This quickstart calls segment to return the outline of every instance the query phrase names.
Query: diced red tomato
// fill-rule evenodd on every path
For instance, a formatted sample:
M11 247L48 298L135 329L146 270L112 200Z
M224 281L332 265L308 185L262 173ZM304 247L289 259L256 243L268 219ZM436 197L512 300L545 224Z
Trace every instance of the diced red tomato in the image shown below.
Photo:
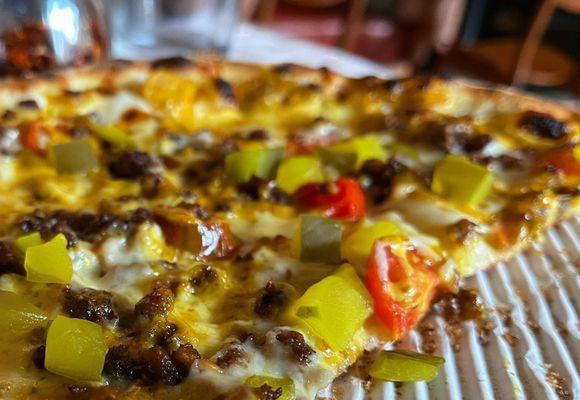
M569 148L562 148L551 152L546 155L543 159L542 165L554 168L562 172L567 175L576 175L580 176L580 161L576 158L574 154L573 149Z
M340 178L334 182L321 184L307 184L298 189L295 195L298 202L303 206L312 209L322 209L327 217L348 220L357 220L365 216L366 210L364 193L357 182L350 178Z
M438 280L437 275L429 268L425 259L420 256L414 246L404 238L394 237L379 239L374 243L368 266L366 285L373 299L375 314L388 330L391 339L396 340L405 336L419 321L428 309L433 298Z
M44 155L46 151L50 138L49 133L43 128L41 124L37 123L32 123L25 132L22 138L22 145L26 148L40 155Z
M287 152L290 154L310 154L320 147L328 146L337 142L339 140L335 136L329 135L294 135L290 140L287 145Z

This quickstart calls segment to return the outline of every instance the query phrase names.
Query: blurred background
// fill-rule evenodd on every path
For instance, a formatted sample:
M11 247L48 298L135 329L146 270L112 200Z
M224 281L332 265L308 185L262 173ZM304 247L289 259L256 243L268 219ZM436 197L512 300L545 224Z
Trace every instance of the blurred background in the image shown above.
M25 0L0 0L0 74L27 74L67 65L79 65L109 58L141 59L188 54L193 51L214 51L234 60L258 62L296 62L316 67L325 66L349 75L379 75L390 79L415 74L437 74L453 77L458 76L521 87L577 107L580 96L580 0Z

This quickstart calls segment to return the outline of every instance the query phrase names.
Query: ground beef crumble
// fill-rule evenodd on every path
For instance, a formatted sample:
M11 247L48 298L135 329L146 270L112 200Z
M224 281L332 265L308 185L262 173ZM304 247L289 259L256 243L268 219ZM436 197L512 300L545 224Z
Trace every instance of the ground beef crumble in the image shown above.
M290 357L296 361L302 364L308 364L311 360L311 356L315 354L315 352L306 342L303 335L296 331L287 330L279 332L276 336L276 339L284 345L287 349Z
M63 308L66 313L72 317L77 318L85 319L93 322L100 323L117 319L117 314L113 307L112 296L110 292L86 288L76 291L66 289L64 296Z
M173 305L174 295L170 288L164 287L157 287L150 293L141 299L135 306L135 313L138 315L143 315L149 319L153 319L157 316L165 316L171 309Z

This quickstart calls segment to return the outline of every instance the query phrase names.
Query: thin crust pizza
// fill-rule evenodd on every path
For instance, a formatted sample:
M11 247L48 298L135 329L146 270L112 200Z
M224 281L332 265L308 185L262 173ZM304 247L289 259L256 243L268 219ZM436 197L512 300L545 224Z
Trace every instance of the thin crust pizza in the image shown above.
M210 58L177 58L146 62L114 62L106 66L69 70L50 76L0 82L0 328L0 397L15 399L71 398L76 399L312 399L367 352L404 337L424 316L438 295L456 290L461 279L506 258L537 241L557 221L580 212L580 115L557 105L501 88L485 88L461 81L421 78L387 81L376 78L350 79L324 69L314 70L292 65L261 66L232 63ZM375 378L401 380L433 378L441 359L416 354L392 353L381 355L369 369Z

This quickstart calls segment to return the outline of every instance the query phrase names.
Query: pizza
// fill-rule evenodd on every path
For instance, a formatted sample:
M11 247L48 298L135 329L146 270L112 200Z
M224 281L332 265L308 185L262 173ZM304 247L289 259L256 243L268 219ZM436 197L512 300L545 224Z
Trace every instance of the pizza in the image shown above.
M293 65L258 66L201 57L194 59L176 58L147 62L118 62L24 79L4 80L0 85L0 328L0 398L15 399L71 398L76 399L312 399L363 356L405 336L429 310L437 297L457 290L461 279L504 259L535 242L556 222L579 213L580 155L580 116L569 109L507 89L483 87L462 81L420 78L387 81L373 77L350 79L324 69L315 70ZM428 355L391 352L379 354L368 372L379 380L433 379L442 360Z

